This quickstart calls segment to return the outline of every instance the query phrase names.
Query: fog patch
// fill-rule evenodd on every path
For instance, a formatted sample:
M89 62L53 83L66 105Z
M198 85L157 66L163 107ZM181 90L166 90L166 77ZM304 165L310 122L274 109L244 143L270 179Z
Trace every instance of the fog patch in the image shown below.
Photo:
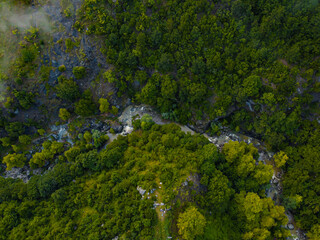
M18 29L21 31L28 29L32 26L38 28L43 31L48 32L52 32L52 27L49 19L45 12L42 8L31 8L33 7L22 8L14 6L11 4L4 3L0 4L0 14L1 18L0 27L0 32L4 32L9 30Z

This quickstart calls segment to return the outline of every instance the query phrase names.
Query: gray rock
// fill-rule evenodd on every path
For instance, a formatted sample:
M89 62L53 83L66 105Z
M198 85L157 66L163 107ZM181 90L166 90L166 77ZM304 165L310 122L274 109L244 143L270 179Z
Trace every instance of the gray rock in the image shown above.
M121 124L117 123L113 123L111 126L111 127L115 132L116 133L121 133L123 129L123 126Z
M133 130L133 127L127 126L125 126L121 134L122 135L126 136L126 135L130 134Z
M294 225L292 223L288 223L287 226L287 227L289 230L293 230L294 229Z
M275 178L273 178L272 181L272 183L277 184L279 183L279 179Z
M141 187L137 186L137 189L142 196L145 194L146 190L142 189Z

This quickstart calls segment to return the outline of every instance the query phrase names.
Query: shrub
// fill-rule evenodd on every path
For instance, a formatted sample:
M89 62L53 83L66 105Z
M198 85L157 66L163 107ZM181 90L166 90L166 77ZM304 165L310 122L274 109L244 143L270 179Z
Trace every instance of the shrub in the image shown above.
M22 49L21 52L21 59L24 64L30 63L34 61L37 56L37 52L36 48L32 45Z
M65 65L60 65L62 66L59 66L58 70L61 72L65 72L66 70L66 69Z
M118 108L114 106L112 106L111 112L113 115L117 115L118 113Z
M109 103L107 99L101 98L99 100L99 105L100 103L99 109L101 113L108 113L109 111Z
M31 143L31 137L27 135L20 135L19 138L19 142L24 145L27 145Z
M37 131L40 136L43 136L45 134L45 130L43 129L38 129Z
M70 79L62 78L61 78L57 86L56 85L57 96L65 100L73 101L77 99L80 95L79 88L77 84L77 83Z
M86 71L85 67L81 66L77 66L73 68L73 73L76 79L81 79L85 77L86 75Z
M68 110L64 108L60 108L59 111L59 118L64 121L66 121L70 118L71 114L67 111Z
M92 100L90 99L81 99L76 103L75 104L75 113L81 116L86 117L94 114L96 110L96 106Z

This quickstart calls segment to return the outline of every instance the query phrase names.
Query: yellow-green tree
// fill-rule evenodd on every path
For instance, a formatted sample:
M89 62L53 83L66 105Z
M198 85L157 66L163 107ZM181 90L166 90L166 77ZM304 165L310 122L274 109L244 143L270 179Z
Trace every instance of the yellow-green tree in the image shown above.
M198 211L196 207L193 206L188 208L185 212L180 214L179 217L178 222L179 234L186 240L190 240L195 239L195 237L203 234L204 233L204 229L206 225L206 220L204 216Z
M64 108L60 108L59 111L59 116L61 120L66 121L70 118L71 114L67 111L68 110Z
M108 113L109 111L109 103L107 99L101 98L99 100L99 105L100 103L99 109L101 113Z
M14 167L23 167L27 159L23 154L19 154L13 153L14 154L9 154L3 158L3 164L4 162L7 166L7 170L11 170L13 166Z
M288 160L288 156L282 151L279 152L274 155L274 158L275 166L279 168L285 165L286 161Z
M309 240L320 240L320 224L316 224L318 225L313 225L313 226L309 232L307 234Z
M287 222L287 218L285 214L284 215L285 210L283 206L275 206L271 198L260 198L256 193L248 192L250 193L240 192L235 198L238 208L238 222L243 223L245 233L241 236L244 240L255 239L264 240L276 235L280 239L284 239L288 236L289 232L281 227L281 225L285 225Z

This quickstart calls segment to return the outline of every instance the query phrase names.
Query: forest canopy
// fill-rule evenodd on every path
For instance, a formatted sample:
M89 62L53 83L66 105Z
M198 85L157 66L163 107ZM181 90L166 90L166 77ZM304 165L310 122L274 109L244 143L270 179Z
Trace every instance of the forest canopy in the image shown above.
M191 239L285 239L289 232L281 226L286 224L285 212L293 215L294 231L302 229L310 239L318 239L320 226L320 139L319 125L320 79L320 5L318 0L213 0L150 0L136 1L114 0L66 0L54 1L16 0L0 0L0 158L0 174L9 177L12 171L30 171L32 176L28 183L0 176L0 239L74 238L105 239L120 237L132 239L161 239L168 236ZM243 142L231 141L218 149L203 136L184 134L177 125L156 125L149 114L133 122L135 132L112 142L114 135L129 127L121 125L118 117L127 105L148 104L166 120L189 126L196 132L216 137L227 131L259 139L273 157L267 165L258 160L257 148ZM265 194L274 173L281 190L275 205Z
M257 149L242 142L228 142L221 152L203 136L187 134L181 131L179 126L172 124L162 126L154 124L147 130L137 130L126 137L120 136L100 151L87 149L83 149L84 143L79 143L63 153L66 158L61 158L52 170L40 176L33 176L27 184L17 180L0 178L0 199L1 239L49 238L54 237L65 239L111 239L117 237L136 239L155 239L159 229L168 228L175 237L181 236L185 239L194 239L208 234L205 228L214 218L217 222L223 215L228 216L229 223L236 227L229 232L219 229L213 230L225 238L232 239L285 239L289 232L282 227L287 221L284 207L274 205L273 201L265 196L265 190L272 176L269 166L257 164ZM242 167L248 161L252 161L253 165L249 170ZM44 149L49 151L53 143L49 143ZM167 220L163 223L163 213ZM200 178L200 182L191 179ZM265 174L264 178L258 177Z

